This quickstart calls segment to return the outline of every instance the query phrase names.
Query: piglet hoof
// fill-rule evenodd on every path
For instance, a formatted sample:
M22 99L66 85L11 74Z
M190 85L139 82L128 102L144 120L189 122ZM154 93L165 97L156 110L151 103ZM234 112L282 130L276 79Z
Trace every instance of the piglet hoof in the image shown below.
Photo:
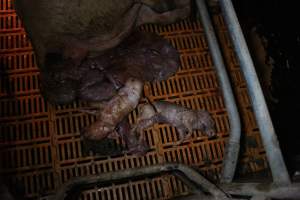
M182 136L179 141L176 142L173 146L175 147L180 145L185 142L187 142L187 140L188 140L192 137L192 133L190 133L186 134L183 138Z
M217 136L216 135L215 131L206 131L205 133L209 138L213 138Z

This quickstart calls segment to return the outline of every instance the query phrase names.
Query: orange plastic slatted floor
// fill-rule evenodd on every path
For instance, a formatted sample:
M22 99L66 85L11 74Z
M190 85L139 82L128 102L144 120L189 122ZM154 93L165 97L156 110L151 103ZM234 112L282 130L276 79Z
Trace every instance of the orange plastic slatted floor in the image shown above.
M167 39L181 53L181 66L177 74L165 81L145 84L144 92L152 101L163 100L177 103L193 109L206 109L211 112L216 123L217 137L210 140L200 132L195 131L191 140L178 147L171 146L178 139L174 128L164 124L156 125L146 131L146 138L151 150L144 156L140 157L129 155L100 156L91 154L85 154L80 137L80 130L94 121L94 117L79 112L78 108L87 107L86 103L78 102L65 106L54 106L45 102L39 91L39 71L36 64L30 43L15 12L12 7L11 0L0 0L0 62L1 66L0 93L0 174L18 180L25 188L26 196L35 199L41 195L52 192L72 177L80 176L152 165L159 163L174 162L184 163L199 168L209 179L218 179L221 170L225 144L228 137L229 124L226 110L203 30L199 21L186 20L175 24L164 26L152 25L142 26L142 30L156 33ZM238 173L243 174L267 169L265 154L260 138L258 129L252 111L244 80L230 43L224 23L220 15L215 15L214 19L238 103L239 111L242 118L242 152ZM166 199L188 193L188 188L180 181L170 175L165 175L151 178L106 185L100 188L92 188L82 193L81 199ZM134 110L129 117L130 122L134 123L138 111ZM112 148L118 148L118 141L110 144Z

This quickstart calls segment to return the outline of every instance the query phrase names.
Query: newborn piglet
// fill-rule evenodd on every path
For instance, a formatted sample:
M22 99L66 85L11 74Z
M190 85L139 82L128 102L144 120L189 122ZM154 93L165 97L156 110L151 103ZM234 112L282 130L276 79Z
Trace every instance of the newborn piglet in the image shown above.
M102 54L92 58L85 59L81 66L84 68L88 68L99 71L118 89L122 86L129 77L136 78L142 81L160 81L165 80L176 73L180 65L180 60L178 51L165 39L152 33L135 31L118 46L109 50Z
M86 138L92 140L101 140L107 137L114 132L116 127L137 105L141 96L142 91L143 87L143 83L137 79L129 78L126 82L124 87L121 88L116 95L111 98L103 107L99 114L98 119L92 124L84 130L83 135Z
M193 130L200 130L210 137L215 135L214 122L208 111L202 110L192 110L176 104L167 102L154 102L152 105L148 104L142 105L140 108L140 113L137 124L133 127L132 132L137 132L140 136L140 141L144 141L143 130L151 126L156 123L167 123L175 127L179 134L179 140L175 145L179 145L187 139L191 137Z
M121 122L117 124L115 129L110 133L107 136L107 138L115 140L121 139L121 143L124 149L123 153L127 153L137 155L144 155L147 151L149 149L148 146L145 141L140 141L136 133L131 131L131 126L127 118L125 117ZM91 109L92 110L82 110L82 113L83 112L94 115L99 115L98 104L96 107ZM92 147L94 146L89 144L91 144L90 142L85 145L89 145L89 149L93 151L93 152L97 152L97 147ZM90 140L84 140L86 144L86 141L92 141ZM94 140L93 145L95 142L99 142Z
M166 39L154 34L135 31L119 45L98 55L91 56L79 52L80 55L85 57L80 59L70 58L66 58L62 55L58 53L48 53L45 59L46 67L41 69L41 84L44 96L49 102L62 105L70 103L77 99L92 102L96 102L111 99L129 78L136 78L143 82L150 81L158 81L165 80L174 74L179 67L180 63L179 53Z

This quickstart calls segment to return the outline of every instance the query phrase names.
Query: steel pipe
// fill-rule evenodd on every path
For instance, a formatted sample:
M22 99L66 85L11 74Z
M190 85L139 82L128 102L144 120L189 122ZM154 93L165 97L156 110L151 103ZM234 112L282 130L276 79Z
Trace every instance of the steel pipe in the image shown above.
M231 183L227 184L222 184L218 186L228 193L232 195L254 196L260 196L277 199L300 199L300 183L296 183L280 186L274 183Z
M233 46L237 55L247 86L252 103L253 108L257 123L261 134L262 140L266 153L267 157L271 170L274 182L282 185L291 183L289 175L286 168L279 144L270 116L263 94L254 66L253 62L250 56L248 48L236 15L234 8L230 0L219 0L222 11L233 43Z
M221 179L222 182L231 182L234 176L235 171L237 163L240 146L240 140L241 130L240 119L234 96L232 91L230 82L227 74L226 69L220 49L220 46L218 45L217 38L215 34L213 26L211 22L207 7L204 0L196 0L197 5L199 12L200 17L204 30L213 61L217 74L220 86L223 92L224 99L226 107L228 114L230 126L230 130L228 142L226 146L223 164L223 167Z
M213 199L211 198L218 199L228 199L225 193L221 190L215 185L207 180L195 170L185 165L181 164L166 164L164 165L157 165L134 169L129 169L121 171L111 172L102 173L97 175L82 177L77 177L70 180L58 189L57 193L51 198L54 200L63 200L68 194L73 193L83 186L93 185L101 183L113 182L119 180L127 179L132 178L143 177L157 174L167 172L182 172L180 173L173 173L180 178L184 175L184 179L186 178L194 184L199 188L201 187L211 194L207 199Z
M77 192L83 186L93 186L102 183L111 183L117 181L149 176L156 175L167 172L171 173L182 180L191 188L198 191L191 195L179 197L178 199L205 199L209 200L220 199L230 199L230 195L237 195L243 197L264 197L280 199L300 199L300 183L295 183L290 185L280 186L274 183L226 183L215 185L207 180L195 170L183 164L163 164L134 169L129 169L121 171L103 173L91 176L81 177L76 177L70 180L60 187L55 195L44 199L63 200L70 194ZM202 190L211 194L211 196L205 195Z

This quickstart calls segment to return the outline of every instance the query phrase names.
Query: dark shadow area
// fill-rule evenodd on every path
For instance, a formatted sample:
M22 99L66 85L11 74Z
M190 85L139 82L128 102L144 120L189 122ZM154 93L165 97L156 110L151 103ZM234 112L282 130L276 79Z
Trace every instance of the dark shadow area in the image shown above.
M17 115L21 113L20 109L16 109L11 112L10 113L8 108L4 101L1 101L3 99L7 99L14 102L16 99L15 88L14 82L10 80L10 76L11 76L8 72L7 67L4 62L4 57L1 58L1 54L0 56L0 113L0 117L5 117L11 115ZM24 199L25 191L24 185L22 183L14 174L7 173L0 176L0 199L10 200L17 199L19 200ZM0 121L0 150L2 150L6 145L10 145L10 139L14 136L9 137L6 132L9 128L9 122L5 121ZM5 155L1 151L0 162L0 171L6 168L14 166L14 163L10 163L12 159ZM16 147L13 144L12 148Z
M264 47L266 52L266 63L269 59L273 67L264 70L256 69L261 82L264 77L270 76L270 83L263 89L273 96L276 101L268 101L269 108L271 113L276 132L290 173L300 169L300 161L299 157L300 153L300 138L298 133L299 129L298 122L298 115L300 112L300 98L298 94L300 85L300 66L300 34L298 22L300 15L296 1L272 0L251 0L243 1L233 0L245 35L247 36L249 32L255 28L256 32L264 43ZM269 71L270 74L266 76L259 71ZM247 38L248 42L251 39Z

